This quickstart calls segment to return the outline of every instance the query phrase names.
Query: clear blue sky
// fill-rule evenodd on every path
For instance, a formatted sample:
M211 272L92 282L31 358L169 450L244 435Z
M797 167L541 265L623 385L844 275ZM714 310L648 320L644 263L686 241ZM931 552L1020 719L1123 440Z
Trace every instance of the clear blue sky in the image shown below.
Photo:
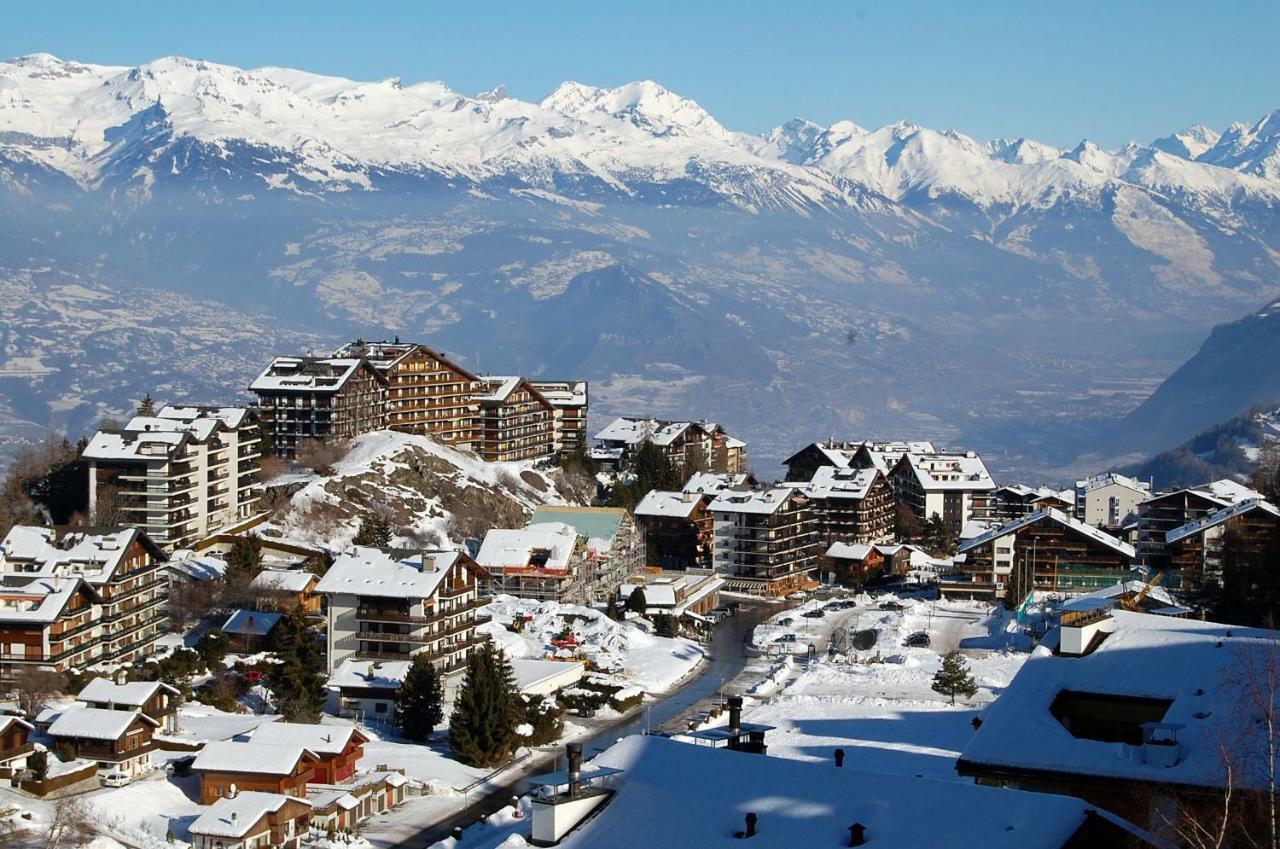
M42 51L89 62L130 65L173 53L243 66L283 65L365 79L441 80L467 94L505 83L513 96L536 100L567 78L604 87L647 77L696 100L730 128L759 132L797 115L826 124L845 117L871 127L905 118L940 129L956 128L981 138L1024 135L1067 146L1086 136L1109 147L1133 138L1145 141L1197 121L1221 128L1234 119L1251 121L1280 106L1280 2L1046 2L966 0L947 2L635 2L518 2L386 3L182 2L95 2L6 3L0 23L0 57Z

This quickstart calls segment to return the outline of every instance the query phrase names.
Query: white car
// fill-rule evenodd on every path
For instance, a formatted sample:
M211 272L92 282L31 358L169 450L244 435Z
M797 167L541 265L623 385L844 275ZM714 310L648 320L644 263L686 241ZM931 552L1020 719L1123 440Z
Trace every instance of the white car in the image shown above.
M120 772L110 772L100 775L100 782L102 786L116 788L126 786L131 783L132 778L128 773Z

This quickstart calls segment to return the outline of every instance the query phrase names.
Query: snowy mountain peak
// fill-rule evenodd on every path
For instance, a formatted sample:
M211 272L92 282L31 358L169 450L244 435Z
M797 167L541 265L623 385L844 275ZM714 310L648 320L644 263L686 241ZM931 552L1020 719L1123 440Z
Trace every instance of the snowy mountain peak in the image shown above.
M1197 123L1169 136L1154 140L1150 146L1170 154L1191 160L1196 159L1216 144L1222 135L1203 124Z
M629 83L612 89L598 88L575 82L564 82L539 104L542 108L565 115L582 118L603 115L625 120L654 134L704 135L727 141L731 136L714 118L695 102L672 92L653 81L646 80Z

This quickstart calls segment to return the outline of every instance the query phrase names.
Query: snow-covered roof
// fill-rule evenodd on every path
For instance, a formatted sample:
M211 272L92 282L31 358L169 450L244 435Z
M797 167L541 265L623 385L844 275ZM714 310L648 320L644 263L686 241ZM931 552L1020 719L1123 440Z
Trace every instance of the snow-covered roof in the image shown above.
M1275 650L1273 631L1117 610L1112 612L1114 630L1083 657L1053 655L1060 629L1051 632L984 715L984 722L963 751L961 761L977 765L1129 779L1133 781L1223 787L1222 740L1231 740L1233 748L1242 752L1262 750L1253 711L1245 707L1247 669L1263 665ZM1158 722L1179 724L1177 762L1170 767L1145 762L1140 746L1074 736L1050 711L1055 700L1063 691L1124 699L1142 698L1170 702ZM1240 786L1258 786L1259 777L1242 766L1235 777Z
M689 427L700 426L697 422L685 421L669 421L657 419L641 419L620 417L615 419L595 435L595 441L628 445L638 445L647 440L658 446L672 445Z
M200 581L214 580L225 575L227 568L227 563L224 558L210 554L197 554L188 550L175 552L165 568L187 578Z
M167 460L180 455L188 441L204 442L220 431L242 427L248 416L248 409L241 407L188 406L165 406L153 416L137 415L130 419L119 432L98 431L91 439L82 454L83 458L95 460Z
M492 529L487 532L475 559L480 566L493 570L528 567L536 554L540 562L538 568L556 571L567 571L580 535L576 529L562 522L536 522L523 529Z
M517 688L522 692L550 680L562 677L574 677L574 680L580 679L585 673L585 668L581 663L574 661L561 661L537 659L514 659L510 661Z
M274 392L287 391L317 393L338 392L360 367L365 360L354 358L275 357L250 385L250 390L256 392Z
M1017 520L990 530L961 544L957 551L966 552L990 543L995 540L1015 533L1028 526L1047 518L1077 533L1112 549L1125 557L1132 558L1136 555L1135 549L1130 545L1097 528L1080 521L1055 508L1043 508Z
M258 726L249 736L249 743L291 747L301 747L319 755L340 755L358 732L354 726L275 722ZM361 743L366 739L360 734Z
M1069 598L1060 606L1059 611L1083 611L1114 608L1121 597L1140 594L1147 586L1147 582L1139 580L1127 580L1087 593ZM1145 612L1159 613L1165 616L1174 613L1188 613L1191 609L1178 606L1165 587L1155 585L1147 590L1147 608Z
M334 670L327 684L328 688L398 689L407 675L412 661L367 661L345 660Z
M79 588L88 585L80 578L32 578L14 574L2 574L0 578L0 623L50 623L56 621Z
M12 715L4 715L0 717L0 735L14 725L18 725L30 731L35 730L33 725L20 717Z
M729 490L719 493L710 506L712 512L771 515L787 504L797 491L792 487L775 487L770 489L745 491L737 490Z
M158 723L146 715L134 712L84 707L72 707L61 713L49 728L48 734L53 737L63 737L102 740L118 740L138 718L145 723L155 727Z
M1112 485L1122 486L1138 493L1149 494L1151 490L1150 484L1146 482L1114 472L1107 472L1091 476L1088 478L1076 481L1076 489L1078 494L1086 494L1100 488Z
M195 406L167 405L156 413L157 418L177 420L187 422L192 422L203 419L215 419L220 421L228 427L234 429L239 428L245 421L248 416L248 409L244 407Z
M993 491L996 486L981 457L974 452L959 452L905 453L902 460L911 471L924 491Z
M824 466L817 469L812 479L801 488L805 493L814 499L841 499L860 500L866 497L876 480L882 473L877 469L862 469L840 468L833 466Z
M1222 524L1234 518L1259 510L1266 512L1275 517L1280 518L1280 510L1269 502L1258 498L1248 498L1234 503L1199 519L1185 524L1167 532L1164 539L1168 543L1174 543Z
M868 544L853 544L841 542L831 543L824 556L829 558L862 561L874 550L878 550L875 546Z
M636 516L688 518L702 502L702 497L691 492L679 492L652 490L647 493L633 511Z
M637 830L643 824L644 844L672 849L731 849L745 844L733 834L742 829L747 811L758 815L758 831L749 844L755 849L785 849L847 845L850 824L863 824L868 845L910 849L945 846L949 849L1060 849L1086 821L1087 802L1065 796L1034 793L964 783L834 768L828 763L758 755L686 743L657 736L636 735L622 740L592 761L584 770L621 771L609 780L618 791L605 807L561 842L563 849L635 845Z
M552 404L557 407L579 407L586 406L588 402L588 385L586 381L574 380L565 381L545 380L530 380L531 385Z
M422 600L433 596L461 555L455 551L414 552L404 551L386 551L373 547L357 546L338 557L316 587L317 592L329 594L353 594L362 596Z
M98 677L92 680L77 694L76 699L82 702L109 703L133 707L142 707L162 689L173 695L179 694L176 689L162 682L135 682L117 683L107 678Z
M193 770L216 772L230 772L272 775L292 775L300 761L314 755L302 745L274 745L255 742L213 741L206 744L198 754L192 765Z
M713 494L726 489L746 486L749 476L744 473L739 474L700 472L692 474L681 490L685 492Z
M254 791L240 791L233 797L220 798L190 824L187 830L192 834L211 837L238 838L247 836L249 831L266 815L279 811L290 801L311 807L312 803L304 798Z
M266 636L283 617L281 613L250 610L235 610L220 627L224 633L248 636Z
M519 387L523 386L538 395L542 394L525 378L518 376L487 376L480 379L481 387L485 392L474 395L475 401L500 403L506 401Z
M139 530L131 528L97 533L70 531L61 534L53 528L18 525L12 528L0 544L0 572L20 574L29 577L35 575L47 577L81 577L91 585L98 586L110 580L136 539L145 538Z
M313 581L318 581L316 574L302 570L264 569L251 581L250 585L253 589L293 593L298 593L306 591Z
M188 433L176 430L160 432L131 432L123 430L119 432L98 431L90 440L80 456L90 460L167 460L182 453L178 450L191 438Z

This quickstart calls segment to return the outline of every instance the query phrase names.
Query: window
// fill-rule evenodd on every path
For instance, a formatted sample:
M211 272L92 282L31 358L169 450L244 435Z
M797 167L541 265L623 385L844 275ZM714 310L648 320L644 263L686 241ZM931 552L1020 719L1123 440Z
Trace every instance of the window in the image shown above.
M375 705L375 713L383 714L387 712L388 707L387 703L383 702L376 702Z

